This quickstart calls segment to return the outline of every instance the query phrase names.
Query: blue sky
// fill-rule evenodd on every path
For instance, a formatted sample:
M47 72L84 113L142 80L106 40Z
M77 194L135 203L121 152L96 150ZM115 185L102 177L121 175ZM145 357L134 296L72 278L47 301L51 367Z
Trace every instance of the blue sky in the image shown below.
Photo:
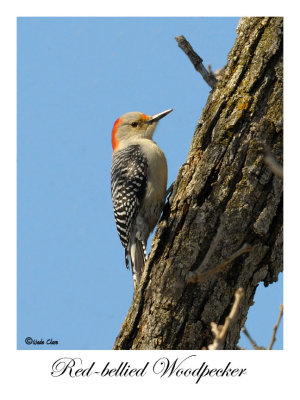
M110 195L111 132L114 121L127 111L140 111L150 115L172 107L174 111L160 122L154 137L166 154L169 170L169 185L176 178L179 167L185 161L196 123L207 100L209 88L177 45L174 37L183 33L206 63L210 63L214 70L226 64L227 55L235 40L238 18L194 18L19 18L17 26L18 50L17 54L18 96L18 340L18 349L111 349L131 303L133 290L131 274L124 266L124 251L119 240L115 226ZM282 300L282 276L278 282L266 288L260 286L245 325L259 345L268 345ZM59 345L25 345L25 337L41 340L54 339ZM274 348L282 349L282 324ZM250 348L247 340L241 340L240 345Z

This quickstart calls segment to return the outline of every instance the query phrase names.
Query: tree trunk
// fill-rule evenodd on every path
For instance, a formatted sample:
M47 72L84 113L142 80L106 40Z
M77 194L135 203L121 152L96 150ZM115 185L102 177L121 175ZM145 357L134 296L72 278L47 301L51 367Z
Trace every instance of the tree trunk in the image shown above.
M151 253L140 284L134 295L133 301L113 349L198 349L207 348L214 338L211 329L211 322L222 325L231 309L236 290L240 287L245 291L236 316L229 329L223 345L223 349L236 349L240 334L259 282L263 281L265 286L277 280L279 273L282 269L282 179L269 168L265 161L266 150L271 152L275 159L282 165L283 127L282 105L283 95L283 18L242 18L237 29L238 37L228 57L228 62L208 100L197 126L186 163L181 167L152 244ZM240 249L239 253L232 257Z

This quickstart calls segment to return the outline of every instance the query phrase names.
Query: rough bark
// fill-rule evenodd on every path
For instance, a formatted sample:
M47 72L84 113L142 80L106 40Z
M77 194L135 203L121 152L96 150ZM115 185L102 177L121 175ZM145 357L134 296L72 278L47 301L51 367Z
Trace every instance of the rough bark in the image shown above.
M114 349L206 349L213 340L210 323L223 324L230 311L237 288L243 288L244 294L236 317L227 334L223 349L235 349L259 282L263 281L266 286L276 280L282 268L282 180L272 172L264 160L266 148L270 150L278 163L282 165L283 127L282 114L283 76L283 18L242 18L237 29L238 37L228 57L228 62L208 100L196 128L186 163L181 167L152 244L151 253L140 284L134 295L133 302L114 345ZM251 249L216 271L216 267L228 259L246 243ZM195 270L207 273L202 281L194 283L189 281Z

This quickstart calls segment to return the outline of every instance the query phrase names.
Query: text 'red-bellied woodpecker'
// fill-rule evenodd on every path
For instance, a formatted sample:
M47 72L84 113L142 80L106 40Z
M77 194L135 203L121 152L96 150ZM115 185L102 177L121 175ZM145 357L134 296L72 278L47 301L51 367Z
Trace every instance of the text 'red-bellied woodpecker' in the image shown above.
M163 152L152 139L158 121L173 110L169 109L160 113L150 116L137 112L129 112L117 119L113 127L112 135L113 157L111 173L111 189L116 225L121 242L125 249L125 255L126 267L129 268L130 259L135 289L140 280L147 256L146 251L147 240L157 223L165 201L167 178L167 162Z

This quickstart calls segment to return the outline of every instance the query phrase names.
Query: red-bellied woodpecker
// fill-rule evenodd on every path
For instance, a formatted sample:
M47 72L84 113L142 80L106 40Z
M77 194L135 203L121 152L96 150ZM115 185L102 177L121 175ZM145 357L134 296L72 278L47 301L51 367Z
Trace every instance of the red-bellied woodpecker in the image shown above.
M112 135L113 159L111 173L111 190L114 209L114 214L118 232L121 242L125 249L125 257L126 267L129 268L130 259L135 289L141 277L146 259L146 247L148 238L158 221L165 201L167 178L167 163L163 152L152 139L158 121L173 110L169 109L163 112L150 116L137 112L129 112L117 119L113 127Z

